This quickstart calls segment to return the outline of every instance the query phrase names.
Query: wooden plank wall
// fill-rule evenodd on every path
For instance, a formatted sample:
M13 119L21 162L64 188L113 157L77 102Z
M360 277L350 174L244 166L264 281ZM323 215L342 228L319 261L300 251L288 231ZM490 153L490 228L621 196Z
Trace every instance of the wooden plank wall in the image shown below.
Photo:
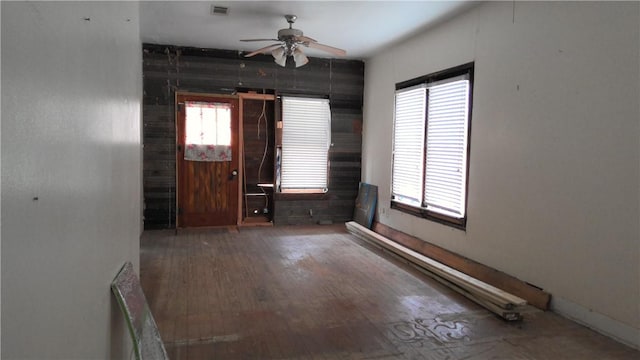
M351 219L360 179L361 150L362 108L364 77L364 62L353 60L311 58L309 64L297 69L281 67L274 63L271 55L260 55L246 59L238 51L182 47L169 45L143 44L143 143L144 221L145 229L175 228L175 120L174 97L176 91L225 94L248 91L329 96L332 108L332 142L329 192L320 198L276 198L274 206L274 224L304 224L322 222L343 222Z

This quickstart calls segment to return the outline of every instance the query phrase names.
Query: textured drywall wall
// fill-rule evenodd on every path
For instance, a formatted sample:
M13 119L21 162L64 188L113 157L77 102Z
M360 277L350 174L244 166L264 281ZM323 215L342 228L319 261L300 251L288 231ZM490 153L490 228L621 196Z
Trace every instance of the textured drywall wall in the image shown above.
M139 37L138 4L131 2L2 2L2 215L2 358L77 359L128 358L130 346L123 318L110 291L111 281L126 260L139 264L141 154L141 45Z
M555 296L581 308L575 314L588 315L580 320L589 324L588 313L595 313L616 323L619 330L599 329L635 346L640 342L640 308L639 149L640 133L639 80L640 12L638 3L575 2L490 2L481 5L384 52L366 61L362 179L380 188L378 212L380 222L446 248L540 286ZM471 61L476 62L471 132L467 230L462 231L390 209L391 144L394 84ZM603 321L591 321L594 328Z

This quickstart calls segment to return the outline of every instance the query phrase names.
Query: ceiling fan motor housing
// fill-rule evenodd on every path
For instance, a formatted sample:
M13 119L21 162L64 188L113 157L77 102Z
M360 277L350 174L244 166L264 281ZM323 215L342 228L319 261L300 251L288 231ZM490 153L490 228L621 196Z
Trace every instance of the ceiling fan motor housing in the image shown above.
M278 39L283 42L284 42L283 46L284 46L286 52L286 56L292 56L293 52L297 46L298 40L297 42L297 37L303 35L303 32L301 30L290 28L286 29L282 29L278 31Z
M303 34L301 30L290 28L286 29L282 29L278 31L278 39L280 40L284 40L288 38L291 38L304 35Z

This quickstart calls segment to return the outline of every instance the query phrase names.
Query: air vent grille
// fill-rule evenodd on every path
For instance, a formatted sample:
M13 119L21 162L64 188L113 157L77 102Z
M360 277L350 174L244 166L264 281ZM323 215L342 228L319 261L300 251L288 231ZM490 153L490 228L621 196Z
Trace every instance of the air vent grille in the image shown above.
M228 15L229 9L226 7L221 6L211 5L211 14L214 15Z

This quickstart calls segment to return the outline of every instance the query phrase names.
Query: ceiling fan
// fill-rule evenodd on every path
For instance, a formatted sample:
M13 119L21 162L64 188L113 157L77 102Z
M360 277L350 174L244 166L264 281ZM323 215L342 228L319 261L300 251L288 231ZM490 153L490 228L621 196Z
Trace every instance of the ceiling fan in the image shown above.
M267 53L271 52L275 62L279 65L285 67L287 56L292 56L294 60L296 67L302 66L308 63L308 59L302 51L301 46L309 47L330 53L337 56L346 56L346 51L341 49L319 43L310 37L304 36L302 31L292 27L297 18L297 15L285 15L284 17L289 24L289 28L278 30L278 39L249 39L239 40L244 42L265 41L275 41L280 42L256 50L245 55L245 57L250 57L262 53Z

